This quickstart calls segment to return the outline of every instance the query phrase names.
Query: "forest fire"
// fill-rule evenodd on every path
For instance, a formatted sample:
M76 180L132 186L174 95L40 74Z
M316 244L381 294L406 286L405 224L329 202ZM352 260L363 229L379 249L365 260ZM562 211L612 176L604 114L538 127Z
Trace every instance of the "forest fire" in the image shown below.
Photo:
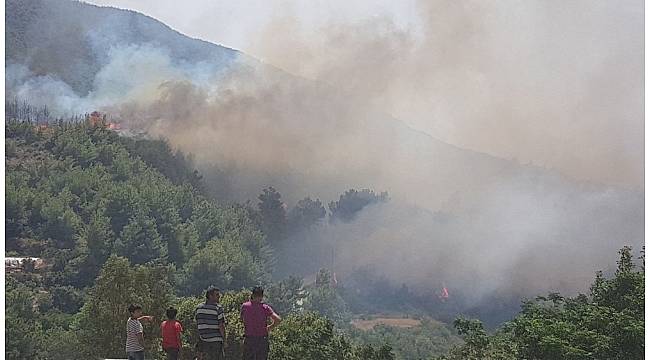
M152 358L235 358L383 360L407 359L641 359L645 353L645 188L643 184L643 1L547 2L409 1L406 5L327 2L306 7L295 0L252 1L225 8L188 1L127 2L58 0L46 1L6 0L5 73L5 357L9 359ZM218 21L199 21L214 12Z
M439 296L440 299L444 302L448 300L449 296L448 290L446 286L443 285L441 292Z
M98 111L93 111L87 118L87 122L90 126L95 127L102 127L110 130L117 131L123 130L121 124L112 122L107 122L106 119L107 119L106 114L103 114Z

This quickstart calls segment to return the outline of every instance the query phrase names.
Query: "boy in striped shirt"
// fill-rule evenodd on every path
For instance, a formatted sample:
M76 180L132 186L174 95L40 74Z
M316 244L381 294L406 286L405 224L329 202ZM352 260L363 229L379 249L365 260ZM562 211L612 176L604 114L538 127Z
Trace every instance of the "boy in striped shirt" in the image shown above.
M144 346L143 327L140 321L143 320L150 321L154 320L152 316L142 316L142 306L131 304L128 309L130 316L126 324L126 349L128 360L144 360L144 352L145 348Z
M220 291L217 287L210 286L206 292L206 302L198 306L195 313L195 318L200 339L199 351L203 354L202 360L223 360L223 345L225 337L225 317L223 308L219 303L220 295Z

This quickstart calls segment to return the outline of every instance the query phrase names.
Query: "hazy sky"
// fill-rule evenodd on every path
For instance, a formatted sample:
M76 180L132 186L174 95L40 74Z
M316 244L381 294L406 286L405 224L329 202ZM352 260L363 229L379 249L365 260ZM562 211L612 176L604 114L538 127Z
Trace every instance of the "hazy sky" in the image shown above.
M402 1L386 0L306 0L302 1L280 0L193 0L183 1L183 5L179 7L179 2L172 0L93 0L85 2L135 10L160 20L175 29L187 35L248 52L250 52L251 38L263 31L268 24L278 16L292 14L304 24L314 30L332 21L355 22L375 16L389 16L403 28L416 27L418 22L416 2L411 0Z
M296 74L328 82L375 104L414 127L455 145L558 170L576 179L643 188L644 125L643 108L643 0L611 1L575 0L514 1L366 0L237 0L187 0L180 7L178 1L148 0L94 0L88 2L136 10L160 20L184 34L237 49Z

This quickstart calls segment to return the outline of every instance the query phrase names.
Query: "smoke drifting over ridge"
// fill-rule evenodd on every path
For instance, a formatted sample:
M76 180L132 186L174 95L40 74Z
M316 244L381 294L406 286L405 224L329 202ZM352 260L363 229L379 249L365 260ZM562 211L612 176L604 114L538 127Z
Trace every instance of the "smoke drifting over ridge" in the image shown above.
M643 188L643 111L644 35L643 2L638 0L618 2L567 1L469 1L414 1L420 15L418 25L406 29L387 17L376 17L360 23L350 24L333 19L317 30L302 21L289 6L286 14L273 21L244 48L265 61L302 76L327 82L362 99L370 100L389 113L415 127L455 145L556 169L576 179Z
M130 126L146 129L150 134L167 138L174 145L194 154L201 168L208 171L215 163L229 178L226 189L235 200L253 199L262 187L274 185L291 205L304 196L316 196L327 202L349 187L367 187L390 192L391 202L364 210L353 224L325 226L323 231L304 241L310 251L321 248L320 256L328 259L332 246L336 246L341 276L361 266L374 265L396 284L405 283L413 287L435 288L443 279L476 299L497 291L525 296L549 290L583 290L594 271L614 262L616 249L625 244L640 245L643 241L643 193L576 183L551 172L459 149L414 131L379 110L395 77L407 63L396 61L392 72L368 71L364 76L375 81L352 81L355 86L343 86L343 90L324 83L306 81L262 65L243 56L227 67L203 63L176 62L163 47L152 44L144 46L114 46L93 81L93 88L87 96L76 95L67 84L49 76L36 76L18 64L7 67L7 94L47 104L60 112L90 111L100 107ZM395 54L390 50L379 56L327 58L321 77L336 85L341 74L356 74L365 64L372 70L372 60ZM446 51L457 54L435 65L435 73L451 81L459 71L453 61L474 62L448 43ZM355 60L358 71L338 73L332 69ZM461 86L445 95L457 103L464 100ZM390 42L397 50L409 42L407 36L398 36ZM298 246L285 251L300 256L305 249ZM439 36L459 36L452 30ZM503 97L503 107L511 104Z

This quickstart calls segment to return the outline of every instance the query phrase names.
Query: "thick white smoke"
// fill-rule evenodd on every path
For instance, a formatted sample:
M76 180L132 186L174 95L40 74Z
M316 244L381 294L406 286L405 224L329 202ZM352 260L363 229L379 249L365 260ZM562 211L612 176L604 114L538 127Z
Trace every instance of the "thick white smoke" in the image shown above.
M208 62L179 62L160 44L114 46L93 81L92 91L79 97L66 83L53 77L31 74L24 66L11 64L7 67L6 88L8 96L16 96L37 105L46 104L58 115L103 110L129 127L138 127L168 139L173 145L193 154L208 180L221 181L215 189L222 198L241 201L254 198L264 186L276 186L290 205L304 196L320 197L326 203L347 189L367 187L390 193L391 202L365 209L353 223L328 226L286 253L302 256L321 248L321 257L329 259L332 246L336 248L338 272L343 276L362 266L375 265L389 280L427 289L444 281L476 300L495 292L526 295L553 290L584 290L595 271L613 263L617 249L626 244L643 244L643 193L605 186L581 184L551 171L457 148L415 131L382 111L381 102L400 100L403 106L404 96L395 94L411 85L416 89L433 86L435 91L428 93L434 108L439 100L432 95L444 95L454 107L438 112L420 105L427 99L415 99L422 116L464 115L465 121L489 106L489 122L513 110L518 117L531 114L535 129L544 127L543 100L501 92L511 84L522 93L515 76L504 82L482 77L485 46L465 31L437 16L433 22L440 30L429 50L440 52L440 56L419 51L420 61L405 80L402 68L412 65L408 36L393 31L375 32L372 26L351 39L345 30L329 40L336 51L317 66L318 79L328 80L328 84L294 77L242 56L228 68ZM523 144L514 132L507 136L487 130L479 135L514 147L552 147L558 144ZM467 14L464 7L437 5L470 25L475 23L465 16L480 16L478 9ZM491 96L467 99L465 90L477 83L495 91ZM560 152L570 157L572 146L598 146L599 132L583 139L589 143L571 143ZM476 80L455 85L453 80L461 74ZM618 172L611 161L604 161L602 172ZM596 114L598 106L591 99L580 106L596 106L587 112ZM560 92L568 101L582 93ZM423 79L439 79L432 83L417 83L419 73ZM533 78L543 82L544 75L539 68ZM223 178L215 179L210 172L216 168ZM343 53L339 46L363 52ZM561 84L561 77L544 87ZM466 74L464 64L475 71ZM508 63L500 71L507 74Z

